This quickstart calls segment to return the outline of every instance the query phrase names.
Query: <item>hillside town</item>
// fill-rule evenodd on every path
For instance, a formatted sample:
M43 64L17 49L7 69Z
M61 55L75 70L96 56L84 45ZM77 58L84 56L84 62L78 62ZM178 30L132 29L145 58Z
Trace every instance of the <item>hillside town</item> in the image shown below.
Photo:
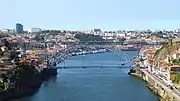
M69 43L94 42L110 42L116 45L121 46L123 50L137 51L136 49L140 50L138 58L140 58L140 68L145 68L150 73L154 75L163 81L163 83L169 87L174 87L180 90L180 41L179 37L180 33L180 30L168 31L164 30L156 31L149 30L127 31L103 31L100 29L95 29L88 31L79 31L57 30L42 30L39 28L31 28L27 31L23 31L23 25L19 24L16 24L16 30L6 29L1 29L0 32L0 69L1 73L0 86L0 91L6 91L10 88L17 88L17 83L14 82L19 79L14 79L10 76L15 72L11 72L17 69L18 67L17 72L22 65L26 67L31 66L37 71L31 77L38 76L41 70L48 67L47 62L47 56L52 56L58 52L62 52L67 49ZM92 53L94 52L98 52L96 49L100 49L100 52L106 52L100 48L93 49ZM92 49L87 48L85 53L90 53ZM71 53L67 55L73 56L76 53L73 50ZM82 49L76 52L78 54L83 54ZM51 63L55 66L57 64ZM22 74L24 75L22 77L26 74Z
M142 60L140 63L140 66L141 68L146 67L148 71L149 72L155 75L164 81L168 86L171 85L171 86L175 84L178 89L180 87L179 83L180 79L179 77L180 71L180 62L179 58L180 50L180 45L179 43L180 39L178 38L175 39L171 39L167 44L156 46L145 47L141 48L140 53L140 55L139 55Z

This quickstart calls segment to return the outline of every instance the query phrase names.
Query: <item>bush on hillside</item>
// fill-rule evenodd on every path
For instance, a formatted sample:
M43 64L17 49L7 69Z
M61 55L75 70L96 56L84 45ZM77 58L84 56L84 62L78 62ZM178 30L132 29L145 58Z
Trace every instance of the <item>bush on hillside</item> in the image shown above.
M15 87L18 88L28 88L33 81L39 74L36 68L28 63L24 62L25 63L20 63L17 67L13 69L9 72L7 74L8 80L9 78L11 82L14 83L15 83Z

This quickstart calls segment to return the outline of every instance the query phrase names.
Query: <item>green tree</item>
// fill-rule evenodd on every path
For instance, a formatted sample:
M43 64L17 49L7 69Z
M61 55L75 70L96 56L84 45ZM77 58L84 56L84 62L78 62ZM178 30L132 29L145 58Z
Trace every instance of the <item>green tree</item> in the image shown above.
M6 46L8 50L12 50L12 48L11 44L7 41L5 41L5 46Z
M179 83L180 81L180 73L177 73L175 76L174 82L177 83Z
M45 38L39 35L36 35L33 39L37 41L43 41L44 39Z
M0 78L2 78L3 82L7 82L7 78L8 79L5 73L1 73L3 74L0 74Z
M0 33L0 38L8 37L9 35L5 33Z
M39 75L38 71L36 70L34 66L33 66L28 63L24 62L25 63L20 63L17 67L10 71L7 75L11 82L14 83L15 83L15 87L19 89L20 88L27 88L31 85L29 84L32 84L34 79Z
M1 73L3 74L0 74L0 78L2 79L1 88L1 90L7 90L8 88L8 84L7 86L8 80L8 78L5 73Z

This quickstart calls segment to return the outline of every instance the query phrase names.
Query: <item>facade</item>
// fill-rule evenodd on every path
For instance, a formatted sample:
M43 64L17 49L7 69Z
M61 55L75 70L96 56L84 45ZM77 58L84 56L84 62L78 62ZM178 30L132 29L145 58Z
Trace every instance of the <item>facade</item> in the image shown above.
M28 33L38 33L42 31L42 29L38 28L30 28L28 31Z
M23 33L23 25L19 23L17 23L16 26L16 33L21 34L19 33Z

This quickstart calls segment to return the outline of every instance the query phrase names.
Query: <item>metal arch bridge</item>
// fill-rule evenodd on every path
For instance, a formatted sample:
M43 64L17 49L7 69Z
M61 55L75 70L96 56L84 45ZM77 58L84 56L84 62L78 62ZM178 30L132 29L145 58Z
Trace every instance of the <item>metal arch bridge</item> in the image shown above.
M64 51L54 52L50 57L49 55L47 60L48 64L48 68L66 69L71 68L89 68L89 67L93 68L97 67L95 68L103 68L100 66L79 66L67 67L64 65L63 67L57 67L59 66L54 67L54 63L58 64L64 62L65 65L65 62L64 60L68 58L70 53L74 53L73 52L78 50L81 49L89 47L93 47L101 49L104 49L108 51L112 52L116 54L124 60L126 64L130 64L131 67L132 61L131 63L130 56L125 52L121 51L121 49L117 47L116 47L113 45L82 45L76 44L78 45L71 45L67 46L67 47ZM112 66L115 68L126 68L128 67L124 67L120 65L121 66ZM105 67L104 65L103 67ZM108 68L107 66L106 68Z

